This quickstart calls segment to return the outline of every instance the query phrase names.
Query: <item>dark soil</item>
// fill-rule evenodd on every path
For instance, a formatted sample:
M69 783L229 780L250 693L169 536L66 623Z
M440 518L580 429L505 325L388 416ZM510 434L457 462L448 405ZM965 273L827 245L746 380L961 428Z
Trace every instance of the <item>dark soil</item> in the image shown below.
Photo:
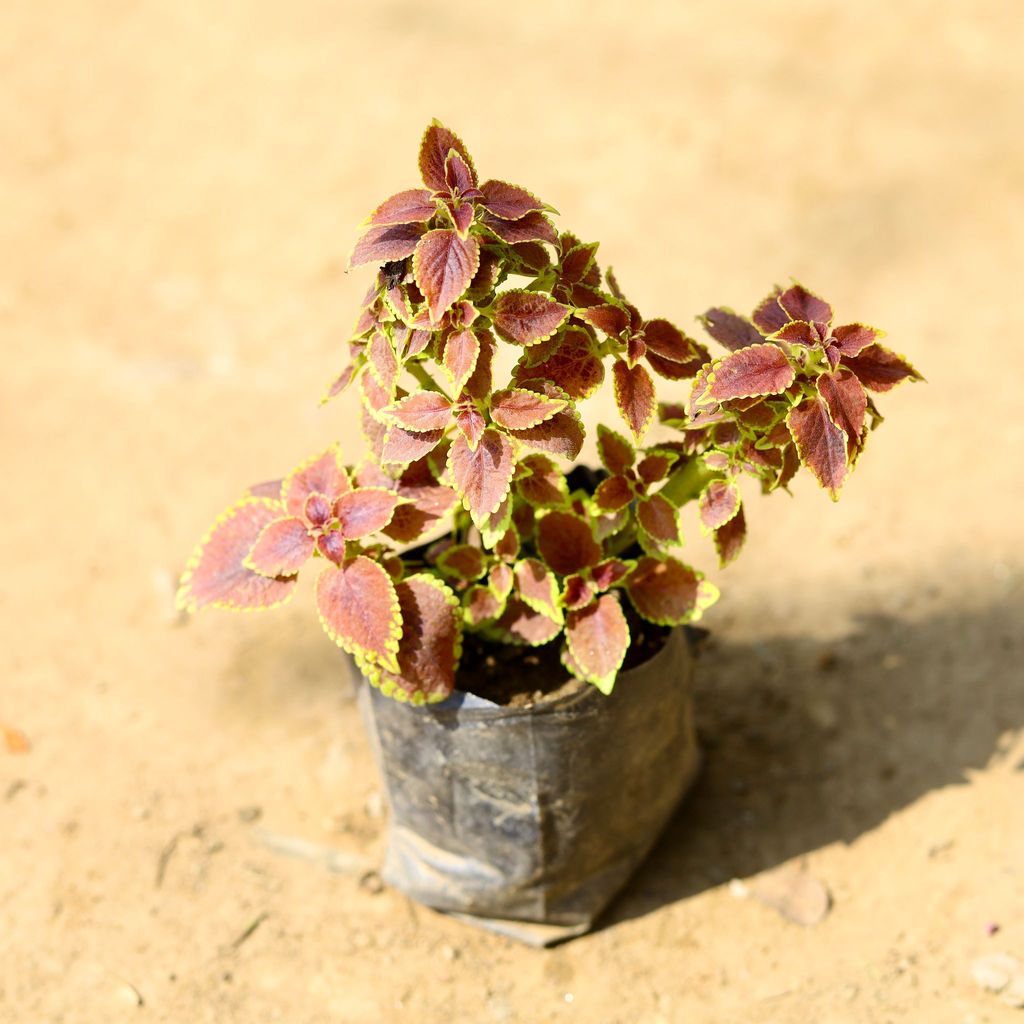
M537 647L514 646L486 641L478 635L466 633L464 637L463 653L456 681L457 688L504 706L524 707L567 694L589 685L578 680L567 672L560 660L561 638ZM625 600L623 605L629 625L632 641L621 670L627 670L645 662L661 650L670 632L669 628L650 624L640 618Z

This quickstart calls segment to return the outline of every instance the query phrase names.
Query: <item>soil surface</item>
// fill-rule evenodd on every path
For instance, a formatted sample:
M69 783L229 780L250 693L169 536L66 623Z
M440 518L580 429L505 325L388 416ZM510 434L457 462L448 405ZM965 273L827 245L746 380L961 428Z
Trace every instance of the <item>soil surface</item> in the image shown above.
M981 956L1024 957L1024 559L1021 554L1024 207L1024 26L1019 1L692 4L292 3L8 1L0 6L0 294L3 517L0 727L0 1022L120 1022L488 1022L632 1024L806 1022L1004 1022L1021 1016L971 975ZM692 317L716 302L747 310L789 273L827 295L845 320L879 324L930 380L879 398L886 418L837 506L804 479L791 498L746 490L750 550L723 574L691 516L685 556L713 571L724 597L702 622L714 633L700 662L697 706L706 767L690 801L595 933L550 951L534 951L413 905L378 881L385 813L342 656L320 632L307 584L290 606L267 616L212 613L184 623L172 609L173 583L196 537L249 483L274 477L335 437L359 457L355 402L317 403L344 361L342 345L369 275L342 271L358 223L384 196L413 185L418 136L433 115L462 132L482 172L526 185L561 211L564 226L603 243L599 254L646 317L666 316L697 333ZM761 873L806 871L831 895L828 916L804 928L752 896ZM615 416L605 397L588 404L587 421Z

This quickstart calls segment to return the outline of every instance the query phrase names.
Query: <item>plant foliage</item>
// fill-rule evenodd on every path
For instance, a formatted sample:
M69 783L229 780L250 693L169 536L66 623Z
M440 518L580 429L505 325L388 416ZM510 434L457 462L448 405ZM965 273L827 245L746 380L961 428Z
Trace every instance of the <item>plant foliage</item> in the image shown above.
M480 177L460 137L435 121L425 131L418 154L422 185L391 196L369 214L350 261L378 268L347 344L348 362L327 393L358 392L367 450L361 461L348 465L334 446L302 463L283 480L252 489L218 519L189 561L179 592L180 607L268 608L290 598L300 571L317 570L316 603L324 629L356 662L369 680L397 699L423 704L444 699L454 686L465 629L496 643L530 646L558 642L568 671L609 693L632 641L624 601L651 624L693 623L719 595L714 585L679 558L682 507L693 502L701 529L712 537L722 566L737 557L747 532L739 479L753 475L766 493L787 486L802 465L836 499L879 417L872 395L921 377L904 358L881 345L882 331L857 323L835 326L831 305L798 284L774 289L749 318L715 307L700 318L706 333L726 350L720 358L664 318L646 319L597 263L597 246L554 228L551 207L518 185ZM594 489L570 489L562 462L578 457L585 437L577 403L609 384L623 424L596 428L603 477ZM495 382L493 366L500 345L516 354L511 380ZM643 444L656 418L674 433L669 439ZM672 400L657 401L664 380Z

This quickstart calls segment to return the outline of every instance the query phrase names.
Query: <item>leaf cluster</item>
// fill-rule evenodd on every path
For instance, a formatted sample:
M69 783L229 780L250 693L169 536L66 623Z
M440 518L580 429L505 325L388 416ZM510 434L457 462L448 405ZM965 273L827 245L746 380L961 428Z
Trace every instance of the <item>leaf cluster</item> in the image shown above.
M665 318L645 318L597 261L598 246L554 227L551 207L517 184L479 177L464 142L436 121L425 131L418 156L422 185L390 197L369 214L350 261L378 267L347 344L348 361L326 396L357 391L367 454L349 465L335 446L301 464L284 479L252 489L218 519L189 562L179 593L181 607L268 608L288 600L306 563L320 561L315 600L324 629L386 694L416 703L441 701L453 690L465 630L497 643L531 646L559 642L564 665L574 675L609 693L632 641L624 600L647 622L670 626L695 621L719 595L715 586L677 556L683 541L679 512L691 501L724 566L738 555L747 532L739 479L752 474L766 492L786 487L802 465L835 498L880 419L871 394L919 376L906 360L879 344L883 332L859 323L834 327L831 306L799 285L775 289L748 318L718 307L700 317L707 334L728 351L721 359ZM566 464L578 457L585 437L578 404L610 383L624 432L598 425L597 445L602 467L596 486L571 488ZM495 382L496 358L503 345L515 356L510 379ZM682 401L658 401L659 379L683 388ZM656 418L675 433L664 441L643 445Z

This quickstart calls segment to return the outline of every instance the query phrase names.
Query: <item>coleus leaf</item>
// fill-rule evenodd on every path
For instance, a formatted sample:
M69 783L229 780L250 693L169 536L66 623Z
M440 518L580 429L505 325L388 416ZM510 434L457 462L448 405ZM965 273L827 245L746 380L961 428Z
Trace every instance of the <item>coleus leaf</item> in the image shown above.
M877 392L887 392L905 379L924 380L906 359L894 352L878 344L873 344L862 350L858 356L843 356L842 363L854 372L863 385L870 390Z
M452 402L445 396L439 393L430 391L423 391L408 396L386 409L385 413L407 431L424 432L444 429L452 422Z
M629 647L630 639L628 624L617 597L606 593L596 601L579 609L569 611L566 617L565 631L569 652L580 676L606 694L610 693Z
M486 400L492 389L492 371L493 359L497 344L492 333L486 329L474 332L479 343L479 351L475 366L463 389L466 394L480 401Z
M511 593L514 583L514 573L511 567L505 563L497 563L491 569L487 584L493 592L504 601Z
M498 334L505 340L518 345L529 346L551 337L569 316L569 307L555 301L540 293L517 289L501 292L494 303L493 324Z
M459 154L469 170L472 181L476 181L475 169L467 148L457 135L436 121L427 128L421 141L419 156L419 167L424 184L433 191L448 191L449 187L446 177L446 163L450 150Z
M774 333L791 319L779 304L778 300L782 293L782 289L777 287L754 310L752 319L757 328L766 335Z
M461 238L455 230L445 229L436 229L425 233L415 249L413 260L414 280L428 303L431 322L437 323L443 315L466 291L477 270L479 261L479 242L473 237Z
M739 489L734 480L715 479L709 482L699 496L698 507L701 524L708 531L717 531L740 512L741 498Z
M459 500L453 489L433 482L429 482L406 485L399 481L399 495L407 501L396 507L391 522L382 530L386 535L400 543L410 543L417 540L436 525L441 518L447 515Z
M552 340L560 342L552 352L539 361L529 359L529 353L537 349L528 350L515 368L515 380L520 383L529 380L549 380L564 390L569 397L576 401L586 399L595 393L604 381L605 371L600 357L595 353L591 337L582 329L573 327L566 330L560 339L556 333Z
M638 442L643 436L653 420L656 410L656 398L654 384L645 368L639 365L629 367L625 361L618 359L613 366L613 379L615 400L620 413Z
M442 363L453 383L454 394L459 395L475 370L480 352L480 342L473 330L465 329L449 336L444 343L444 351Z
M467 589L463 596L462 603L464 619L471 628L475 628L498 617L504 609L505 605L504 599L496 595L488 586L474 585Z
M816 384L819 395L825 401L833 422L843 430L847 437L847 457L851 464L857 451L865 425L867 406L867 396L859 380L853 372L844 368L835 373L823 373L817 379Z
M469 581L479 579L487 573L487 559L480 548L466 544L455 544L445 549L439 556L436 565L444 574L460 580Z
M833 318L833 312L830 304L810 292L801 285L795 284L778 295L777 300L778 305L787 315L789 319L797 321L806 321L824 326L829 325Z
M475 450L486 426L486 421L482 413L474 406L469 405L460 409L455 418L455 424L467 441L471 449Z
M397 494L383 488L369 487L351 491L343 495L335 502L334 513L339 522L339 532L344 540L355 540L383 530L390 522L396 508L403 500Z
M676 363L686 363L696 355L696 343L669 321L660 317L645 322L643 332L648 351Z
M532 212L541 212L547 209L546 205L525 189L509 183L492 179L485 182L479 187L484 196L480 202L492 215L503 220L515 221Z
M283 479L276 479L253 485L246 489L244 497L261 497L276 500L280 499L282 490Z
M283 515L284 510L280 501L266 498L247 497L229 508L218 518L189 558L177 592L176 603L179 609L192 612L204 607L215 607L231 609L256 609L278 607L292 596L296 582L294 577L266 577L245 565L246 558L265 527Z
M590 578L597 590L603 592L623 581L635 566L635 562L627 561L616 558L609 558L592 567L590 571Z
M475 212L473 205L467 202L455 203L450 201L446 206L454 228L461 239L467 238L469 230L473 223ZM474 279L479 267L478 263L470 280Z
M424 457L434 450L441 441L444 433L442 429L418 432L411 431L394 423L387 430L384 436L380 459L384 464L401 464L406 465Z
M581 451L585 438L584 431L578 410L569 401L566 393L550 381L524 381L523 388L566 403L565 408L540 425L512 432L516 439L533 448L570 459L575 459Z
M594 492L594 501L598 509L607 512L613 512L623 508L630 504L634 497L634 488L632 482L623 476L611 476L600 482Z
M323 494L333 499L349 491L351 486L347 473L341 463L339 451L336 446L331 446L325 452L302 461L285 479L280 490L288 515L299 516L304 512L306 500L313 493Z
M434 703L445 699L453 690L462 644L462 623L459 611L459 602L448 586L432 575L421 573L407 577L395 586L400 608L402 631L397 654L398 673L383 672L379 686L386 695L415 704Z
M591 603L597 597L597 590L591 581L578 574L573 574L566 577L563 598L563 603L566 609L579 609Z
M486 429L474 451L464 437L459 435L452 443L448 457L448 466L455 489L478 526L482 520L496 512L508 494L515 467L515 457L513 445L505 435L493 429Z
M575 311L576 318L584 321L612 338L618 339L630 326L630 315L622 306L609 303Z
M539 508L551 508L563 506L566 502L568 497L565 475L548 456L540 454L531 454L520 460L517 468L516 487L519 494L529 504Z
M504 534L494 547L494 552L498 557L507 562L514 562L518 557L520 549L520 541L516 527L511 524L506 530Z
M855 323L836 327L833 331L829 341L828 347L835 350L842 357L851 357L859 355L863 350L884 336L884 332L860 323Z
M765 341L764 337L750 321L726 308L711 308L704 313L700 320L709 335L729 350L734 351Z
M625 584L625 588L637 612L648 621L663 625L676 625L698 620L704 610L717 600L718 590L697 571L673 558L660 559L647 556L640 558Z
M825 401L818 397L806 399L789 411L786 422L795 442L801 463L809 469L824 489L836 500L848 473L847 450L847 436L832 419Z
M389 226L424 223L432 218L437 211L437 207L428 190L422 189L410 189L395 194L378 206L367 219L368 224L379 226Z
M320 621L331 639L349 653L393 672L398 672L397 656L402 629L401 609L394 584L386 570L362 554L337 566L326 568L317 581L316 600Z
M446 185L453 195L461 196L474 191L479 192L475 187L476 182L475 173L470 167L468 163L457 151L453 150L448 153L445 162L445 179Z
M637 474L645 486L649 486L662 480L667 476L669 471L678 459L678 453L670 451L655 451L646 455L637 468Z
M792 384L795 378L795 371L785 353L776 345L767 343L748 346L730 355L715 361L705 375L706 389L701 402L722 402L727 400L779 394Z
M771 335L772 339L806 347L814 347L821 343L823 336L815 324L803 320L788 322L778 331Z
M372 226L358 240L350 257L349 266L353 268L367 263L380 263L404 259L414 253L425 230L423 224L411 224Z
M571 512L554 510L546 513L539 521L537 527L537 547L543 561L556 572L564 576L579 572L601 561L603 554L601 546L594 537L592 529L585 519Z
M557 240L557 234L550 221L542 213L532 212L514 221L503 220L490 214L485 214L481 222L495 235L503 241L510 244L517 244L529 242L547 242L554 245Z
M507 430L524 430L544 423L567 407L568 403L562 399L550 398L534 391L523 389L508 389L497 392L492 396L490 414L493 422Z
M389 399L394 393L399 372L399 364L390 340L382 331L378 331L372 337L367 348L367 364L376 381L386 393Z
M636 511L638 523L652 539L661 544L677 544L680 540L678 514L678 509L661 494L655 494L638 501Z
M719 561L719 565L724 568L738 556L746 536L746 529L745 514L741 504L734 516L723 525L714 531L713 538Z
M597 430L597 448L599 457L602 464L611 475L620 475L633 466L635 461L635 450L632 444L620 434L599 423Z
M507 601L504 611L495 622L493 627L505 642L519 645L538 646L551 641L561 632L562 623L534 610L518 597L512 595Z
M315 547L315 542L304 522L296 517L286 516L274 520L264 526L251 550L244 560L246 567L265 576L271 577L295 575L313 554Z
M514 567L516 590L521 600L534 610L543 614L557 622L562 622L562 612L559 602L559 587L555 577L542 562L533 558L527 558L518 562Z

